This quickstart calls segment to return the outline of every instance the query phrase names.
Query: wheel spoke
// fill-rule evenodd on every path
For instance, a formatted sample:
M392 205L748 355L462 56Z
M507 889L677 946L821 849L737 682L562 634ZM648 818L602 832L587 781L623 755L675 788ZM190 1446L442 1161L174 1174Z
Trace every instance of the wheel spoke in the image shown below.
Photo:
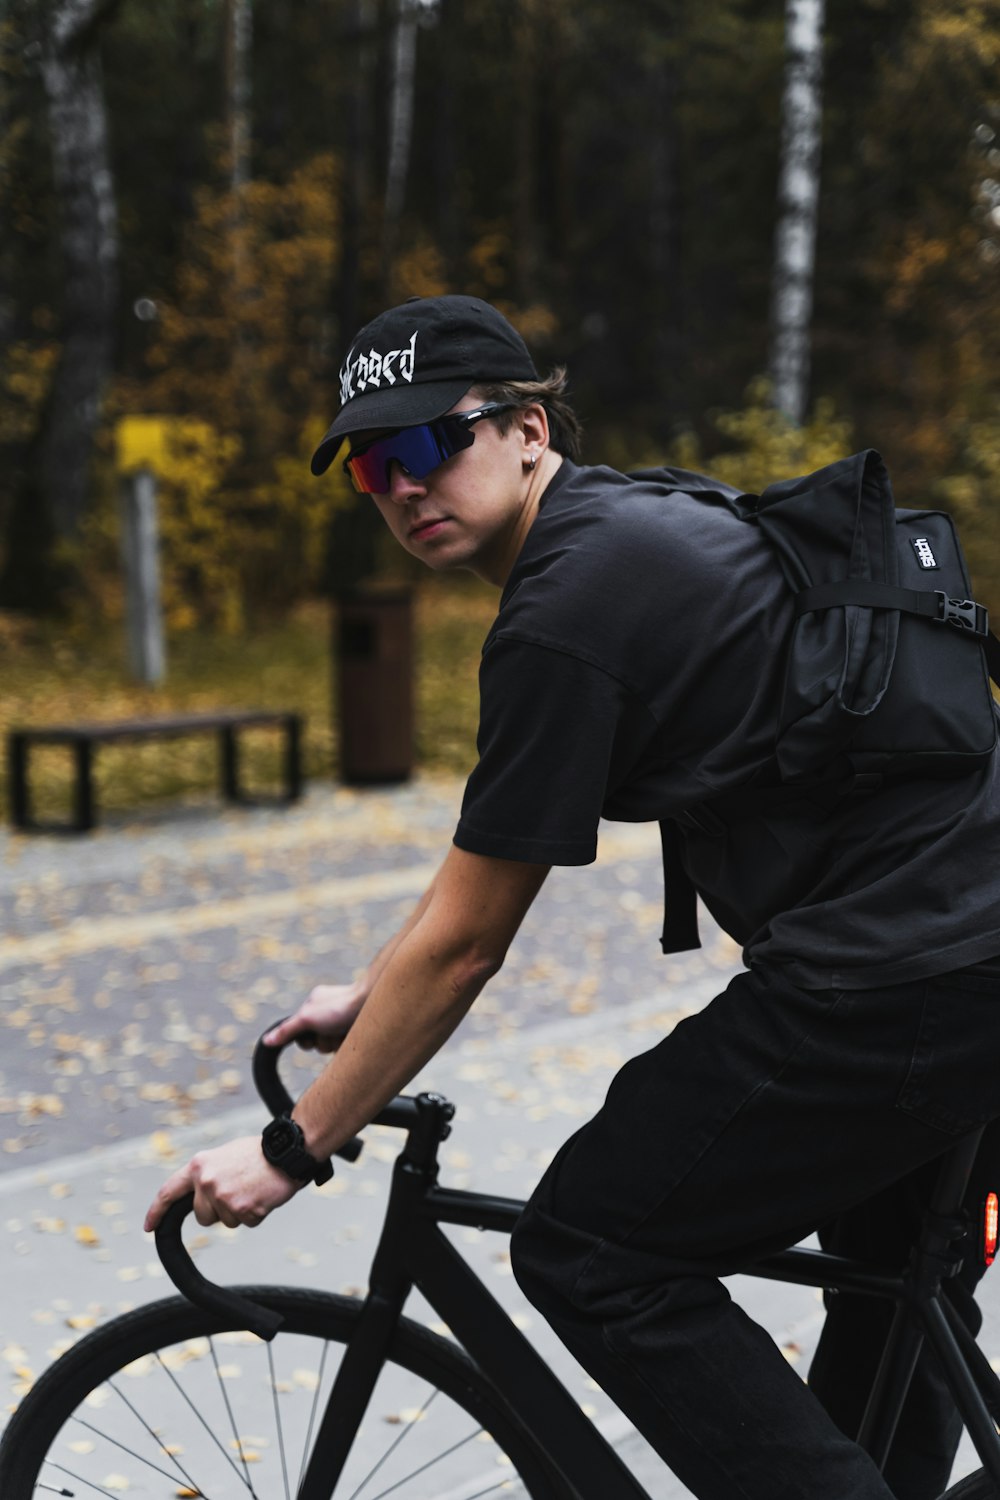
M303 1446L299 1472L296 1484L296 1493L300 1489L311 1451L312 1439L318 1409L320 1392L330 1345L324 1341L322 1350L307 1428Z
M213 1338L209 1337L209 1346L218 1384L227 1413L237 1453L243 1466L246 1487L255 1500L259 1500L251 1478L243 1443L240 1436L219 1364Z
M342 1297L282 1288L269 1293L287 1323L272 1345L238 1329L225 1330L176 1298L136 1311L89 1334L44 1376L14 1416L0 1455L2 1500L118 1500L123 1488L159 1500L183 1492L209 1500L296 1500L314 1457L324 1411L343 1354L359 1328L360 1304ZM459 1350L403 1319L358 1429L342 1433L351 1450L335 1492L345 1500L499 1500L523 1479L534 1495L551 1497L547 1463L499 1395ZM229 1343L248 1346L234 1360Z
M274 1409L275 1421L285 1496L285 1500L291 1500L283 1436L283 1427L280 1410L272 1344L268 1342L267 1347L267 1354Z
M62 1465L51 1460L45 1460L50 1466L65 1474L75 1483L84 1485L87 1489L104 1496L108 1497L108 1500L119 1500L119 1496L97 1484L75 1473ZM74 1492L63 1490L54 1492L64 1496L68 1495L72 1496ZM37 1488L49 1488L38 1483Z
M119 1399L133 1415L156 1445L159 1450L176 1465L177 1470L181 1477L190 1488L198 1490L198 1486L192 1477L180 1462L176 1454L170 1452L161 1439L132 1402L126 1397L112 1379L107 1383ZM149 1464L160 1472L167 1472L158 1469L158 1466ZM144 1462L148 1462L137 1455Z
M400 1488L404 1484L422 1474L478 1437L483 1428L479 1427L457 1442L442 1451L433 1458L428 1460L397 1481L371 1498L371 1500L384 1500L385 1496Z
M182 1398L196 1418L199 1423L236 1475L242 1485L249 1487L246 1479L234 1460L194 1402L162 1358L160 1351L156 1351L155 1356L157 1363L172 1383L177 1392Z
M347 1500L356 1500L377 1472L387 1461L426 1413L435 1398L439 1393L438 1388L432 1388L431 1392L417 1412L413 1419L405 1424L399 1434L360 1482Z
M144 1466L164 1476L174 1484L178 1482L178 1474L170 1472L135 1450L110 1433L77 1416L72 1419L85 1429ZM183 1474L184 1481L192 1483L187 1475ZM158 1446L162 1446L157 1438Z

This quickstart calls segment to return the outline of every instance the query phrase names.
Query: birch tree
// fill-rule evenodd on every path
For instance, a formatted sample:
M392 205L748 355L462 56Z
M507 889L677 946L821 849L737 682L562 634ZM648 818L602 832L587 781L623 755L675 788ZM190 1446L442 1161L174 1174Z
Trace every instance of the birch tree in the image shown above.
M253 378L244 315L251 288L253 269L250 264L246 218L246 188L250 180L251 162L251 102L252 0L226 0L224 11L225 25L225 65L226 121L228 137L231 214L229 233L234 285L237 292L237 315L234 336L236 356L245 375L241 385L241 395L246 396L248 382Z
M252 0L226 0L225 12L226 122L229 138L229 182L234 200L238 202L250 178L250 58L253 40L253 17Z
M250 178L250 117L251 89L250 72L252 41L252 0L226 0L226 83L231 187L235 200L239 197Z
M424 0L395 0L391 47L392 61L387 166L384 205L382 262L383 293L387 301L392 295L393 263L397 246L410 158L413 128L417 30L420 13L429 8Z
M100 28L115 12L119 0L54 0L42 13L41 72L47 99L54 182L60 209L62 261L62 351L47 404L40 440L39 470L43 499L51 525L58 537L73 537L85 509L89 460L103 393L113 368L119 277L119 252L116 201L110 157L99 47Z
M822 100L822 41L825 0L786 0L786 58L778 197L778 217L773 270L769 369L773 403L796 425L801 425L807 405L810 358L810 322L812 313L817 209L819 192Z
M538 97L541 72L539 10L538 0L521 0L512 16L516 87L511 128L514 146L513 199L513 264L515 297L521 306L529 306L537 296L537 271L539 259L538 206L538 157L540 148L538 126Z
M363 321L361 269L364 218L368 201L372 150L372 82L377 18L375 0L350 0L343 44L351 58L344 95L343 129L345 146L341 184L341 254L337 289L338 345L346 345Z

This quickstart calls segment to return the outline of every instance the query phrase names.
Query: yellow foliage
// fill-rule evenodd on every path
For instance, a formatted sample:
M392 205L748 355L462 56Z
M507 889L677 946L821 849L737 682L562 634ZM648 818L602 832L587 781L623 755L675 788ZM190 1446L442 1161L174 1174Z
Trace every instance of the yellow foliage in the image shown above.
M823 398L817 402L811 416L798 428L769 404L769 382L760 378L749 387L746 407L736 412L716 412L712 418L715 428L730 440L731 447L706 459L693 432L680 435L666 459L644 459L648 463L667 462L695 470L703 469L745 493L758 493L774 481L814 471L852 452L853 442L850 424L836 416L832 402Z
M19 342L8 346L0 371L0 444L25 442L37 428L40 410L48 390L59 353L59 346L54 342L31 343Z
M965 0L964 4L953 0L948 7L930 4L923 19L923 30L928 42L950 49L966 51L981 64L990 67L995 64L997 57L996 7L992 0Z
M164 598L170 624L180 629L208 621L234 631L243 627L252 605L284 603L317 586L327 519L332 506L353 500L353 492L335 465L324 481L311 477L307 460L329 423L329 351L338 339L328 311L339 241L337 164L331 155L323 153L281 182L251 181L239 191L201 191L173 293L159 300L155 337L148 356L150 379L119 392L119 462L128 467L143 459L159 475Z
M928 279L938 269L949 264L955 248L951 241L926 235L919 226L911 226L906 235L904 243L893 268L893 280L887 291L886 304L889 311L896 314L909 310L918 299Z
M479 294L490 300L496 295L497 289L507 284L508 278L507 262L511 253L509 233L500 223L485 230L469 251L467 256L470 272L470 284L479 287Z
M521 308L498 301L496 305L515 327L530 347L536 342L550 338L555 333L557 326L557 319L550 308L542 304L534 304Z
M720 413L713 418L717 429L736 444L735 450L715 456L711 464L712 473L748 493L756 493L775 480L812 472L850 453L853 445L850 423L836 416L833 404L828 398L817 401L811 415L801 427L796 427L781 413L768 404L769 386L765 380L758 380L749 389L747 405L740 412Z
M421 237L416 243L396 257L393 269L393 284L399 301L411 296L424 297L442 295L450 290L443 259L438 249L425 238Z
M960 437L960 451L949 475L932 488L932 501L952 512L959 527L963 550L969 565L976 595L995 611L1000 609L1000 407L991 414L975 421L958 414L954 426Z

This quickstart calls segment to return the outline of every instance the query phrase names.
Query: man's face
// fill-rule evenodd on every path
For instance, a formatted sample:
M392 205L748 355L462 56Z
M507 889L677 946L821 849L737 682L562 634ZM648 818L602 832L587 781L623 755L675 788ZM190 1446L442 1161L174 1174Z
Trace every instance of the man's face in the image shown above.
M526 481L523 430L518 421L503 435L492 420L484 419L473 427L475 438L471 446L456 453L421 479L411 477L395 460L389 466L389 491L371 496L396 539L406 550L435 570L467 569L494 583L504 582L530 524L528 485ZM471 392L452 408L453 412L472 410L484 403ZM374 436L375 432L352 435L352 445Z

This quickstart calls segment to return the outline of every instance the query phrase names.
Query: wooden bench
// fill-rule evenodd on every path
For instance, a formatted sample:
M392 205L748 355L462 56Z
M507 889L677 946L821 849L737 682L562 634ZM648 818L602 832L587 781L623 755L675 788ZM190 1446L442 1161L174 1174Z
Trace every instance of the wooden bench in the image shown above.
M302 720L298 714L282 711L228 710L204 714L189 714L112 722L97 722L14 729L8 735L8 761L11 820L16 829L37 831L86 832L96 827L97 813L93 775L94 749L99 743L156 738L173 738L204 732L216 732L219 738L221 792L228 803L245 803L260 799L249 799L240 791L238 729L273 725L284 731L284 794L278 801L294 802L302 792L301 747ZM75 767L74 818L68 823L44 823L32 818L29 784L29 756L32 745L60 744L72 747Z

